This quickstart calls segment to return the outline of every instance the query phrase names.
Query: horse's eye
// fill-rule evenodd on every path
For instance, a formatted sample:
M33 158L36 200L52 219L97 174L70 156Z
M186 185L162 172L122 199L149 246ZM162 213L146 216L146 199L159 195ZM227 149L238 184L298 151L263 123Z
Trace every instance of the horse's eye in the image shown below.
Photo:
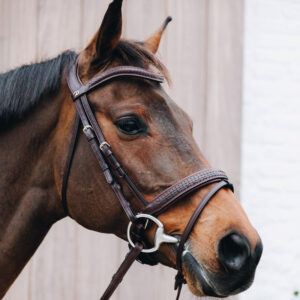
M147 129L146 124L138 118L136 117L125 117L115 122L116 127L123 133L127 135L134 135L144 133L148 130Z

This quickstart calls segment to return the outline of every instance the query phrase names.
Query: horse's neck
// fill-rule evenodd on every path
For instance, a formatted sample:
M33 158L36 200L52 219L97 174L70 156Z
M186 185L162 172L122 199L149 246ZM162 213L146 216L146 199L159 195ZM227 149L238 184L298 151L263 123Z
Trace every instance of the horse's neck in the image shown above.
M53 166L53 158L56 152L55 140L58 121L62 105L63 91L53 99L45 100L42 104L38 105L28 117L8 131L0 133L0 299L2 297L35 251L53 223L62 216L57 210L59 198L55 181L55 172Z

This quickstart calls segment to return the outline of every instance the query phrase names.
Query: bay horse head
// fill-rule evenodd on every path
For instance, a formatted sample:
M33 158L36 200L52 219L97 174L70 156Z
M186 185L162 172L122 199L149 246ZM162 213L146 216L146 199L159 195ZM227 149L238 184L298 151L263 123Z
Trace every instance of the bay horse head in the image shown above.
M37 157L43 157L41 169L36 175L32 175L30 183L23 181L28 185L38 182L39 189L29 193L26 188L27 201L34 209L38 204L31 199L31 193L43 202L43 211L36 210L44 216L42 223L45 232L40 234L27 253L19 262L21 266L6 274L11 282L32 254L47 231L54 222L68 215L85 227L99 232L112 233L123 239L128 240L127 230L128 219L115 194L122 193L134 211L141 211L141 205L136 196L150 203L180 183L191 185L189 178L195 179L192 174L205 174L208 183L193 190L190 186L187 194L183 188L181 198L155 216L163 226L166 240L152 256L140 255L140 259L150 264L161 263L174 268L179 267L175 256L182 245L179 259L183 278L195 295L223 297L241 292L251 285L262 251L262 245L258 234L252 226L223 173L211 174L226 183L216 189L219 180L213 181L202 171L211 168L199 149L193 137L193 124L188 115L172 101L159 82L162 76L169 80L168 71L155 55L159 47L160 39L169 19L163 25L154 35L142 42L121 39L122 23L121 9L122 0L114 0L110 5L98 31L87 46L76 58L72 57L61 72L61 80L56 92L41 95L49 105L42 104L3 135L11 144L25 125L31 124L33 130L44 132L23 142L28 148L19 150L34 153L34 143L43 138L49 138L48 146L36 152ZM100 144L100 156L104 155L103 165L99 169L99 158L95 157L84 134L72 134L76 112L74 103L81 97L88 97L88 103L106 141ZM120 167L132 181L127 186L121 178L117 179L120 189L114 193L110 186L110 173L102 173L106 165ZM68 68L75 65L82 89L87 88L85 92L72 90L72 83L67 86ZM157 231L156 225L150 224L143 234L149 247L153 246ZM122 66L128 66L127 71L133 70L134 76L112 76L105 82L102 75L122 70ZM193 222L184 243L180 243L194 213L206 198L207 201ZM92 126L83 124L87 139L96 138ZM96 78L102 78L101 84L89 89L91 83L98 84ZM0 279L0 291L7 289ZM113 160L109 162L108 152L113 154ZM46 205L44 190L48 196ZM36 212L29 219L35 219ZM138 72L144 75L139 78Z
M200 170L211 167L199 150L192 136L192 123L188 116L173 102L160 85L155 82L132 77L119 77L89 92L89 100L97 120L107 141L111 146L112 150L145 199L150 202L160 193L182 179ZM259 237L249 222L242 208L230 189L226 188L217 192L213 200L208 204L185 244L183 255L183 273L192 291L197 295L226 296L243 290L251 284L262 249ZM163 31L170 20L169 18L155 34L143 42L133 42L120 39L122 24L121 9L122 1L116 0L110 5L99 30L78 59L78 76L84 84L105 71L124 65L135 66L148 70L155 69L168 78L167 70L155 56ZM101 231L113 232L123 239L127 240L124 229L128 221L116 199L99 178L98 171L84 151L80 156L80 162L74 163L73 176L79 175L70 188L68 206L71 216L86 227ZM193 213L201 202L212 185L190 194L163 212L159 218L169 235L181 237ZM155 256L156 260L170 266L176 266L176 247L164 244ZM123 186L126 197L138 211L139 205L129 191ZM88 173L89 182L83 185L79 184L84 168ZM147 232L148 240L153 241L155 231L153 227ZM82 142L77 148L85 149ZM86 197L89 186L90 196ZM82 206L82 198L87 205ZM99 188L102 193L99 200Z

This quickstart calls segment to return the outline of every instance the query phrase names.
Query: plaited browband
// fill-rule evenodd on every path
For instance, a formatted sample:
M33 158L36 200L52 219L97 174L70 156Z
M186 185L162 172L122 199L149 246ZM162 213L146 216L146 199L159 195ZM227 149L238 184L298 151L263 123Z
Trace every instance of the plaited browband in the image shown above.
M87 97L88 93L115 78L124 77L134 77L158 83L162 83L165 79L161 75L141 68L130 66L122 66L109 69L84 84L83 85L78 75L77 59L75 63L71 65L67 77L68 85L77 110L74 128L63 176L62 189L62 203L68 214L68 208L66 194L69 175L77 139L80 123L82 124L84 133L100 166L106 180L115 194L129 220L127 235L130 246L130 250L102 297L101 300L109 299L127 271L136 259L140 259L144 263L148 263L153 264L153 259L149 254L158 250L161 243L172 243L178 245L176 263L178 271L176 277L175 288L178 289L177 300L179 297L182 285L185 281L182 272L182 264L181 259L185 244L193 228L205 206L209 201L220 189L227 187L233 190L233 186L230 184L226 175L223 171L214 169L207 169L201 170L182 179L162 192L149 202L144 197L122 167L113 153L109 144L106 140L90 106ZM164 233L164 225L156 218L162 213L178 201L194 191L214 183L215 184L204 197L196 209L189 221L180 239ZM134 211L123 193L119 181L123 180L139 203L138 213ZM146 240L145 235L149 221L156 224L157 227L152 249L147 247L150 243Z

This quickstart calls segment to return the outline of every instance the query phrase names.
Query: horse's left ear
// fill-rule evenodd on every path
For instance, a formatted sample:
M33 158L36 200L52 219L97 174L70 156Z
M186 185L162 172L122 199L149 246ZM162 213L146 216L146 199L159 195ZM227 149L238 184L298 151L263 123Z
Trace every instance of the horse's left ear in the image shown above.
M170 16L166 18L166 19L160 28L150 37L144 41L143 42L144 46L150 50L151 52L155 54L157 51L159 47L160 41L163 33L169 22L173 20L172 19Z
M109 6L106 12L101 25L98 31L93 38L84 51L91 59L91 67L100 67L104 65L108 62L110 58L120 39L122 31L122 14L121 10L122 6L122 0L114 0Z

